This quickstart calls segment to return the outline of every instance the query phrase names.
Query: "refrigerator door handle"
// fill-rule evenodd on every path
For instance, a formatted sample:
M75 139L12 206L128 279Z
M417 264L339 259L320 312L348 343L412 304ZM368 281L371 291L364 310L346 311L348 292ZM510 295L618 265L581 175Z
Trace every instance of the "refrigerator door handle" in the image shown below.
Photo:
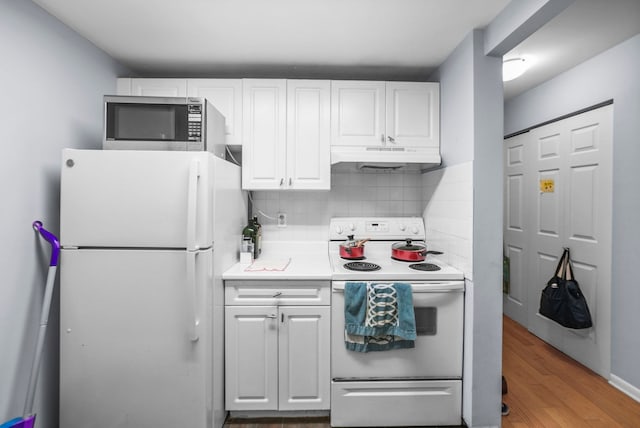
M187 231L186 238L187 250L195 250L199 249L196 240L198 197L198 191L200 172L200 164L198 159L192 159L189 167L187 211Z
M188 251L186 252L187 262L187 291L188 309L187 313L188 317L187 321L189 328L188 334L191 341L195 342L199 340L198 330L199 322L197 314L197 291L196 268L196 252Z

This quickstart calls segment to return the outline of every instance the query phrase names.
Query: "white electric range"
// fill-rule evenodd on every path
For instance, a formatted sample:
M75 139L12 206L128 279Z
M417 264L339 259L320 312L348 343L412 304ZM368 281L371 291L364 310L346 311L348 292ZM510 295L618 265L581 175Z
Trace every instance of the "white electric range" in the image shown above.
M457 425L461 425L464 282L464 274L428 253L423 260L409 261L393 260L392 255L392 244L408 240L425 246L425 230L423 220L416 217L354 218L333 218L330 223L329 255L332 272L331 361L332 382L331 391L331 425L335 427ZM399 282L411 284L417 334L414 348L362 353L349 350L345 347L344 320L344 287L348 281L391 284ZM364 245L364 258L357 260L347 260L340 257L340 245L345 243L350 234L356 240L369 239Z

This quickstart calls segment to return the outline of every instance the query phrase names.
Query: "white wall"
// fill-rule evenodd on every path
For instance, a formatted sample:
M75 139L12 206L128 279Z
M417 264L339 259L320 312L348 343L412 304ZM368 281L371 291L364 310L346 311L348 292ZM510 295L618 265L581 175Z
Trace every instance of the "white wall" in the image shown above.
M613 98L614 119L613 128L613 220L612 243L612 335L611 370L613 375L627 383L640 395L640 371L637 363L640 359L640 337L637 333L637 328L640 324L640 312L637 305L640 300L640 289L637 278L638 252L637 246L640 241L640 195L640 169L638 165L640 158L640 80L637 75L640 68L640 34L521 95L508 100L505 104L505 116L504 131L505 135Z
M484 56L484 32L477 30L469 34L432 76L441 83L441 147L445 172L427 172L426 183L437 182L439 173L446 177L458 168L462 168L473 177L465 180L473 187L473 192L467 196L471 201L441 201L454 210L457 202L464 206L472 205L471 265L471 272L466 282L465 303L465 340L463 396L463 417L470 426L487 427L500 425L502 328L502 309L501 292L502 270L502 141L501 134L503 113L502 108L501 58ZM439 227L440 236L452 235L446 224ZM464 242L465 237L449 236L449 242ZM425 222L433 225L428 209L425 213Z
M0 214L1 245L0 250L0 341L0 422L22 415L29 371L33 354L50 251L50 247L34 233L30 223L37 219L42 220L46 228L57 234L59 219L59 166L62 147L99 148L102 122L101 96L115 90L115 79L120 70L113 60L30 1L0 0L0 148L0 176L2 203ZM56 290L36 398L37 424L40 428L56 427L58 416L58 290Z

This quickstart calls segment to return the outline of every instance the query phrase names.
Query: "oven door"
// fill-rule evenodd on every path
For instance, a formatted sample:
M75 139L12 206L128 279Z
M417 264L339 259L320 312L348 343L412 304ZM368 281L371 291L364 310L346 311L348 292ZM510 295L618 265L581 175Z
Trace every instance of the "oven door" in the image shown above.
M344 342L344 281L333 281L332 286L331 325L332 357L332 378L336 380L408 378L417 379L461 379L462 372L464 281L454 281L412 282L413 302L416 320L417 334L415 348L363 353L346 350Z

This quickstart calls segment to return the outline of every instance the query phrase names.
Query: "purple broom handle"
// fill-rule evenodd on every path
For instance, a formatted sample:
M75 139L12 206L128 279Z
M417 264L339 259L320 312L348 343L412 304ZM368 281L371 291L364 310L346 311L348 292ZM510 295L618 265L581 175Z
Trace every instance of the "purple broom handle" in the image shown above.
M60 245L59 241L57 237L43 227L42 222L38 221L34 221L32 225L34 229L40 233L44 239L48 241L51 245L52 249L51 257L49 266L57 266L59 257L60 249Z

